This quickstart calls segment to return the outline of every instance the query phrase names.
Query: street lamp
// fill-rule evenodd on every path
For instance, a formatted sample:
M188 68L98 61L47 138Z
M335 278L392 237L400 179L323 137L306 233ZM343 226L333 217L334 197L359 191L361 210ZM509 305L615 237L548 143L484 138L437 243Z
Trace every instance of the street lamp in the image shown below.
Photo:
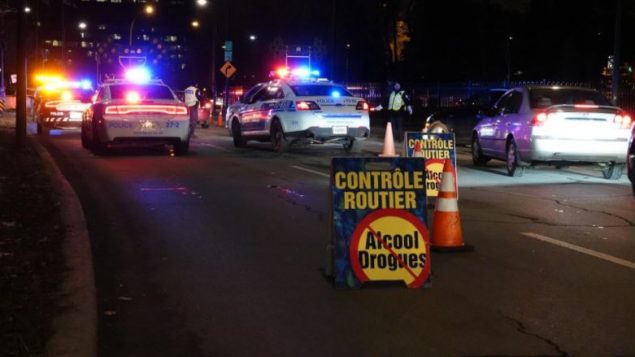
M26 7L25 5L24 11L25 13L29 13L31 12L31 8L27 5Z
M129 47L132 47L132 42L133 30L134 24L136 20L141 13L137 13L131 22L130 26L129 37ZM154 12L154 7L149 4L144 7L143 13L147 15L152 15Z
M87 28L87 24L85 22L81 22L78 24L78 28L81 30L85 30Z
M199 21L198 20L194 20L191 22L191 26L194 28L198 28L200 25Z
M252 35L249 36L249 40L251 41L255 41L257 38L256 36L252 34Z
M207 0L197 0L196 2L198 6L203 7L207 5Z

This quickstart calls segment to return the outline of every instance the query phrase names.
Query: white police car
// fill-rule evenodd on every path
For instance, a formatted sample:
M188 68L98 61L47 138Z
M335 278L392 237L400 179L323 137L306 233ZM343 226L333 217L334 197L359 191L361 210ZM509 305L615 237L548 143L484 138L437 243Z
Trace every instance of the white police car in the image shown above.
M93 103L86 112L82 121L81 140L84 147L100 153L111 147L117 146L167 144L173 145L177 154L184 154L188 152L191 132L188 110L184 103L180 102L171 89L160 80L150 80L149 75L145 70L132 69L126 72L126 80L110 80L101 84L95 95Z
M354 97L345 87L326 80L311 78L309 70L290 71L284 69L276 71L280 78L254 86L241 97L240 101L228 107L226 125L236 147L243 147L250 140L271 142L275 152L284 152L291 143L341 143L346 151L359 151L362 142L370 136L370 128L367 102L363 98Z

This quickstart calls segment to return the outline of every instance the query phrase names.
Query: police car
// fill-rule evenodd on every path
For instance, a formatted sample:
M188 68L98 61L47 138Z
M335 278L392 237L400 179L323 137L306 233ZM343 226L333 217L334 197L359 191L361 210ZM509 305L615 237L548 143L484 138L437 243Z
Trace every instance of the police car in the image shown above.
M315 73L305 69L290 71L285 68L276 71L278 78L267 82L258 84L245 93L238 102L228 107L226 125L236 147L243 147L250 140L272 143L273 150L279 153L284 152L293 143L340 143L346 151L358 151L363 141L369 137L370 131L368 104L364 99L353 96L345 87L327 80L315 78Z
M48 134L49 129L74 127L78 128L81 124L83 112L90 106L92 96L94 91L90 82L86 81L61 81L53 83L46 83L36 89L34 95L33 118L37 125L37 134Z
M166 144L173 145L176 154L184 154L188 152L191 132L188 110L184 103L178 100L173 91L160 80L150 80L149 71L142 69L131 69L126 72L126 79L116 80L109 80L101 84L95 94L94 101L83 117L82 123L81 140L84 147L99 153L116 146Z

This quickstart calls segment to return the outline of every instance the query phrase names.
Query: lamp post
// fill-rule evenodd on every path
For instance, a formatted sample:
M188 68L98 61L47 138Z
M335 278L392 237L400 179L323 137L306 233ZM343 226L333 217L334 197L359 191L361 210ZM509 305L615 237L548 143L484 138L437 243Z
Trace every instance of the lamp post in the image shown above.
M129 47L133 47L132 46L133 28L136 20L141 13L142 12L138 13L137 13L131 22L130 26L129 37ZM154 12L154 7L151 5L146 5L143 11L146 15L152 15Z

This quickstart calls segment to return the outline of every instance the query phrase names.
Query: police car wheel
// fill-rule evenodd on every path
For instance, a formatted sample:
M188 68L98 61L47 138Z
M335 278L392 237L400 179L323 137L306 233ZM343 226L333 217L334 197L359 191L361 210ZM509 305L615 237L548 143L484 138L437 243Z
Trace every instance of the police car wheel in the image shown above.
M88 140L85 128L82 125L81 132L81 143L83 148L89 148L89 140Z
M289 141L285 138L282 126L279 121L273 121L271 128L271 137L272 147L274 152L281 153L285 152L289 146Z
M361 151L362 142L359 141L352 138L346 141L343 145L345 152L348 152L357 153Z
M36 130L37 134L42 135L47 135L49 134L49 130L48 127L43 124L39 122L38 121L36 128Z
M176 143L174 146L174 150L176 155L184 155L188 153L189 151L189 146L190 142L188 139L187 141L181 142Z
M238 148L244 147L246 145L246 141L242 136L240 129L240 125L237 120L233 120L231 128L232 128L232 135L234 146Z

